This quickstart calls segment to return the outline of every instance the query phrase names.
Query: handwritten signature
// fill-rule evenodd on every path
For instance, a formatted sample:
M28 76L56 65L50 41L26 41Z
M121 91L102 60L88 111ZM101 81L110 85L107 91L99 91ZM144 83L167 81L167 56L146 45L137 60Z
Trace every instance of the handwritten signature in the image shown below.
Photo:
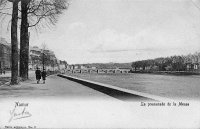
M10 110L10 117L9 122L12 122L10 121L20 119L25 118L33 116L31 114L27 109L29 104L27 103L25 103L15 102L15 106L13 110Z

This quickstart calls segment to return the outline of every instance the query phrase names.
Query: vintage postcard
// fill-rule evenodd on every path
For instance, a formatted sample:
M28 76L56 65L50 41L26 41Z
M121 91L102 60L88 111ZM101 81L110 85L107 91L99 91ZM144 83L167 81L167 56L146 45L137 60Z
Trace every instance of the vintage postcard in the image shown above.
M182 128L191 129L200 129L200 93L200 0L0 0L0 129L20 129L53 128L129 128L133 129L156 128L178 129Z

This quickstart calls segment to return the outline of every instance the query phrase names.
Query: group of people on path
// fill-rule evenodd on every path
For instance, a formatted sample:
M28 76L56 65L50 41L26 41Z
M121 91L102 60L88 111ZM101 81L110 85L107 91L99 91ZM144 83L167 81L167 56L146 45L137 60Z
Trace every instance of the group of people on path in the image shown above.
M40 69L38 67L35 72L36 76L37 84L39 84L41 77L43 81L43 84L45 84L46 76L47 76L46 71L44 68L43 71L40 71Z

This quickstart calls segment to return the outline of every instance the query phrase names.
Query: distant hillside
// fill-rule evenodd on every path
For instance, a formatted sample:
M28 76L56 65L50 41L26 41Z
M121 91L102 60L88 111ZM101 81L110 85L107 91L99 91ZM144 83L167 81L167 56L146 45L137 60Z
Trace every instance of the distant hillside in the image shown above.
M131 68L131 64L133 63L93 63L89 64L76 64L78 65L82 65L86 67L95 67L99 69L105 69L120 68Z

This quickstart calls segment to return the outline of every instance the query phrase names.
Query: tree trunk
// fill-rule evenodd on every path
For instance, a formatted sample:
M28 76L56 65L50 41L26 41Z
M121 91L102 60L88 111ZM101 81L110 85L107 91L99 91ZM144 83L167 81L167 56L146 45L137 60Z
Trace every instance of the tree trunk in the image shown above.
M18 45L17 34L17 30L18 14L18 0L14 0L16 1L13 1L12 19L11 28L11 85L19 84L18 83Z
M20 44L20 76L22 79L23 80L27 80L28 78L28 73L29 57L29 42L28 25L28 16L27 18L28 12L28 5L30 1L28 0L21 0L21 18L22 16L21 23L21 27Z

